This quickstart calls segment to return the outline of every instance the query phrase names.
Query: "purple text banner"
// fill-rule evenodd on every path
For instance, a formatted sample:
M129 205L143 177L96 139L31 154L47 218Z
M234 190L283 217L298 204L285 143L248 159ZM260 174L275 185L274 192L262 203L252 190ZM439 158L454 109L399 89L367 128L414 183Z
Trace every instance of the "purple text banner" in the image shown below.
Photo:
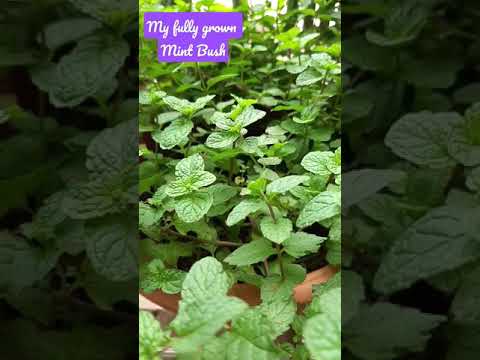
M241 38L243 34L243 17L241 12L146 12L144 16L144 35L146 39L157 39L158 62L229 62L228 42L230 39Z

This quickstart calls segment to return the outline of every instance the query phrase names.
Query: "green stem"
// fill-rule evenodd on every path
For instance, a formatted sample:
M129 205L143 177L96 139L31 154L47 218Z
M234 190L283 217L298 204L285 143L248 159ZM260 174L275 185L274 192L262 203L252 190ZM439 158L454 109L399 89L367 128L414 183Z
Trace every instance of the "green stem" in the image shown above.
M269 211L270 215L272 218L274 223L276 223L277 222L275 214L273 208L271 204L267 202L267 204Z
M202 73L200 69L199 63L197 62L195 62L195 66L197 74L198 78L199 77L201 84L202 91L204 91L208 92L208 88L204 81Z
M264 200L267 205L270 215L271 216L274 223L278 222L277 221L272 205L269 202L265 194L263 193L262 192L262 196Z

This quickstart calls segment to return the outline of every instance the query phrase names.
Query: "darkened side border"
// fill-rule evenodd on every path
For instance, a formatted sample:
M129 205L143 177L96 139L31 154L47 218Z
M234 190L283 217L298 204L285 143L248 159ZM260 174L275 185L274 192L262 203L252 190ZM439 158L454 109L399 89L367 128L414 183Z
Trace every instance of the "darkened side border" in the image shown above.
M342 1L343 107L342 130L343 135L342 222L343 257L342 286L342 325L343 359L475 359L480 351L478 285L480 246L478 234L479 208L480 125L479 106L480 96L478 60L480 56L479 23L476 15L480 9L478 2L472 1L431 1L372 2Z
M61 1L9 2L0 9L0 29L3 35L0 44L0 333L2 340L0 357L6 359L138 359L138 272L137 268L138 182L138 124L138 1Z

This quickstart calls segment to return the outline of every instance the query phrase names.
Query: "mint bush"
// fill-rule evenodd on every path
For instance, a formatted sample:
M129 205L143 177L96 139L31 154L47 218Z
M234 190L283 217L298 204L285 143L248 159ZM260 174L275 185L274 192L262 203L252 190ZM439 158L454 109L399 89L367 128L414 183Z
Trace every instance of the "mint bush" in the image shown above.
M341 208L340 75L340 21L336 3L319 1L311 7L290 8L286 15L279 14L288 5L281 3L279 8L264 5L251 8L242 3L237 9L245 13L243 39L231 42L231 61L226 65L202 63L160 64L156 62L156 43L141 38L140 55L141 92L140 97L140 185L141 200L139 206L141 288L143 292L162 291L169 294L181 294L180 309L174 321L163 330L153 325L141 327L140 334L143 359L151 359L159 349L173 347L179 358L228 359L243 356L258 359L340 359L340 273L324 286L315 287L312 303L299 315L292 295L294 287L304 281L307 273L326 265L339 266L341 261L340 212ZM260 287L262 304L251 309L241 300L227 295L229 289L238 282ZM141 11L165 10L190 11L189 3L167 8L143 0ZM218 4L200 1L193 8L199 11L231 11ZM276 338L290 330L294 334L288 342L279 343ZM296 25L303 20L307 22L304 28Z

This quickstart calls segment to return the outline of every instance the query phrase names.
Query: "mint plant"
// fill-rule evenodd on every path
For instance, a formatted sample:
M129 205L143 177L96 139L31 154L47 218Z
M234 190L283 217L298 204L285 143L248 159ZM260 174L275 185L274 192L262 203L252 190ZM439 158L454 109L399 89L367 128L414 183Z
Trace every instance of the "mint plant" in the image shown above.
M216 178L212 173L204 170L204 163L203 159L199 154L195 154L178 162L175 169L176 180L168 183L164 190L165 194L175 203L174 207L177 215L182 222L189 223L199 221L209 210L213 203L213 197L210 192L201 189L215 182Z
M266 114L264 111L258 110L251 106L243 108L241 102L231 113L227 114L219 112L215 112L212 116L210 120L212 122L216 125L219 131L215 131L209 135L206 141L206 145L211 148L228 148L235 144L236 141L248 133L247 127L263 118Z
M155 42L141 38L140 55L140 166L139 184L141 196L139 207L140 251L140 288L145 295L158 291L182 298L175 319L160 331L154 342L149 329L140 328L140 338L145 337L145 359L153 358L160 348L173 350L179 358L228 359L240 356L257 359L340 359L340 273L326 284L314 287L313 300L301 313L293 297L294 288L305 280L308 273L326 266L340 267L341 227L340 54L340 25L338 8L319 3L321 14L297 4L286 16L281 15L287 5L281 2L277 9L268 4L249 9L246 3L238 4L237 10L244 12L244 38L230 43L231 55L229 64L193 63L172 64L156 62ZM192 5L181 3L166 8L144 0L140 10L197 11L230 10L218 4L202 1ZM249 285L260 289L260 304L252 307L239 298L230 296L229 290L240 285ZM302 30L296 24L311 17L317 20ZM336 24L318 26L319 19ZM284 334L292 334L282 342L278 340ZM280 16L269 17L272 12Z
M188 100L180 99L170 96L164 98L165 105L166 104L175 111L167 113L157 119L157 122L162 123L166 123L170 122L168 126L160 131L151 135L158 143L162 149L167 150L179 145L185 145L188 141L188 136L192 130L194 125L192 119L196 113L204 107L215 96L207 96L197 99L194 103L190 103Z

